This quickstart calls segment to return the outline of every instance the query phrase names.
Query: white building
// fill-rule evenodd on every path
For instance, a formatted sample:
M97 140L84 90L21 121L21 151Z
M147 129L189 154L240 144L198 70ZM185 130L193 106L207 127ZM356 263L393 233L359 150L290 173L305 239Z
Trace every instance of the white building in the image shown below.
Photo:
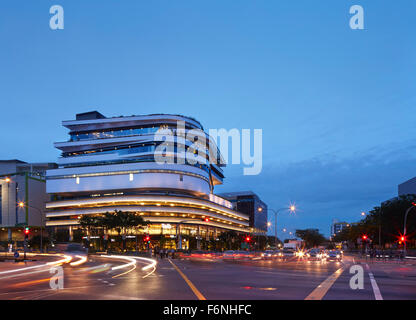
M47 204L47 226L69 230L70 237L79 226L79 218L85 214L94 215L117 210L133 212L141 216L152 224L145 233L157 236L152 239L166 238L174 243L178 228L183 235L198 235L204 239L217 239L219 234L225 230L234 230L240 232L249 232L249 219L247 215L233 210L230 202L213 194L214 186L222 183L224 176L221 166L210 162L206 164L190 164L187 160L184 164L172 163L160 164L155 161L155 149L161 142L155 140L155 133L160 128L171 129L175 136L175 147L173 152L166 154L176 160L183 156L177 151L180 144L187 150L194 141L178 139L177 130L178 120L184 124L186 133L193 129L203 130L202 125L195 119L179 115L162 114L108 118L95 111L77 115L75 120L63 121L63 126L70 130L70 141L55 143L55 147L62 151L62 156L58 160L59 169L47 170L47 191L54 199ZM208 158L210 153L206 150L203 156ZM209 140L209 136L205 133L205 139Z

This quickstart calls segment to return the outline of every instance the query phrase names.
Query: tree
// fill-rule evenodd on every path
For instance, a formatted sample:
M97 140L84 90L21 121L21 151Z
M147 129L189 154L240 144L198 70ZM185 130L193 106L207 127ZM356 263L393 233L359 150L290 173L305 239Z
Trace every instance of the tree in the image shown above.
M295 234L304 241L307 248L315 247L320 245L327 241L325 237L320 233L318 229L303 229L305 230L298 229Z
M116 230L118 233L123 235L123 250L125 247L125 237L129 228L137 227L141 228L150 222L146 221L140 216L135 213L131 212L124 212L120 210L116 210L113 212L107 212L102 215L83 215L80 219L80 225L86 227L90 230L92 228L102 228L106 230Z
M416 202L416 195L408 194L410 195L403 195L395 199L384 202L379 206L374 207L366 216L366 217L356 224L344 229L334 237L334 242L342 242L344 241L356 244L356 240L366 234L369 238L373 240L373 244L379 244L379 239L383 247L387 243L396 243L403 230L404 216L407 209L412 206L412 202ZM409 239L416 234L416 207L413 212L408 216L407 227L407 235Z
M229 250L232 250L239 249L241 243L240 236L235 231L231 230L230 230L220 234L219 239L225 244L225 248Z

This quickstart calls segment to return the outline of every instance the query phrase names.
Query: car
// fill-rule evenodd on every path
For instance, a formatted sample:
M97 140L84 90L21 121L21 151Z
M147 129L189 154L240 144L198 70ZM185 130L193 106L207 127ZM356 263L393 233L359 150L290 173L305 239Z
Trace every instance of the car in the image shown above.
M236 251L235 254L236 254L235 259L242 260L251 260L255 257L254 253L253 253L249 251L245 251L239 250L241 251Z
M236 255L235 251L231 250L229 250L224 252L222 258L223 256L223 260L234 260Z
M283 258L283 250L275 250L273 253L273 257L279 259Z
M287 249L283 249L282 254L283 258L285 259L293 257L295 257L295 251L293 249L289 249L285 248Z
M327 260L337 261L341 261L342 259L342 253L340 251L336 250L331 250L327 255Z
M275 252L271 250L267 250L261 254L262 258L265 260L270 260L274 258L274 254Z
M309 261L310 260L320 260L324 258L323 253L320 249L310 249L307 253L306 255Z

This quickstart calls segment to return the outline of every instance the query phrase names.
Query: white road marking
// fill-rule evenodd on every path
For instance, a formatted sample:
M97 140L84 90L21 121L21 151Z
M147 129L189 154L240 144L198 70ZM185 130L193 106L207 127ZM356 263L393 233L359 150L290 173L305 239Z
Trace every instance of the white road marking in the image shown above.
M376 300L383 300L380 290L375 279L373 274L370 270L370 268L368 264L366 264L366 267L368 271L369 276L373 291Z

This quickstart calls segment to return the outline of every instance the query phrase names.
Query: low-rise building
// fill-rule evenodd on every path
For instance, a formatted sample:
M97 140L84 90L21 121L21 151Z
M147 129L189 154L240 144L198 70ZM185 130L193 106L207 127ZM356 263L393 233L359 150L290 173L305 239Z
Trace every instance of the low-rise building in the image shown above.
M44 212L45 204L49 199L46 193L45 172L49 169L55 168L57 164L51 163L27 163L16 159L14 160L0 160L0 241L23 240L22 226L27 226L37 228L45 225L44 220Z

